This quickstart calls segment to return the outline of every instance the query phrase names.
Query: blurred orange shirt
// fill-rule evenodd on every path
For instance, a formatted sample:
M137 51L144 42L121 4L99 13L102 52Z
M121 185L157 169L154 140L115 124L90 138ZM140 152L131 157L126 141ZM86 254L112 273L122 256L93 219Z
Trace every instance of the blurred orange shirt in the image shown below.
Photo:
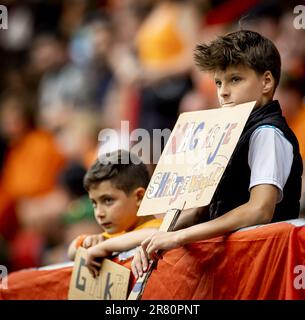
M60 153L51 134L42 130L33 130L28 133L15 145L10 148L6 156L0 181L0 189L1 193L0 202L0 211L5 208L8 202L13 202L24 197L38 196L51 190L55 185L59 173L64 164L64 158Z
M168 63L180 56L184 52L186 45L186 40L183 33L180 28L179 23L179 19L181 12L181 7L174 3L162 3L158 5L146 19L139 29L136 39L140 60L144 66L156 69L161 69L166 68Z

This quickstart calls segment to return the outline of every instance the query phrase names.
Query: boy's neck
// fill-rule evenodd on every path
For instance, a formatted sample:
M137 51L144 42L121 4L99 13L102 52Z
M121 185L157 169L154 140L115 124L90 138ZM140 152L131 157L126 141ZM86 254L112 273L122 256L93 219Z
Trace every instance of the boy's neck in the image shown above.
M257 105L257 104L255 105L253 110L258 110L256 109L262 108L268 104L274 101L272 98L270 99L269 99L265 101L264 100L261 104Z

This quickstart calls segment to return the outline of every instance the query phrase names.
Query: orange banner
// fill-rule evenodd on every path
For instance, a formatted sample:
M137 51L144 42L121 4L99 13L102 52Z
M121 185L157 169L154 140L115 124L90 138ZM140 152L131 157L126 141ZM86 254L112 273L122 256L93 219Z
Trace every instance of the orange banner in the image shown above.
M159 262L157 269L153 271L145 290L142 299L282 299L305 299L305 219L292 220L293 223L281 222L236 232L226 237L220 237L191 244L184 247L167 252ZM8 289L0 289L0 299L67 299L68 289L72 270L71 266L53 270L28 270L11 273L8 278ZM120 263L130 268L130 259ZM132 279L130 285L131 290L133 280Z

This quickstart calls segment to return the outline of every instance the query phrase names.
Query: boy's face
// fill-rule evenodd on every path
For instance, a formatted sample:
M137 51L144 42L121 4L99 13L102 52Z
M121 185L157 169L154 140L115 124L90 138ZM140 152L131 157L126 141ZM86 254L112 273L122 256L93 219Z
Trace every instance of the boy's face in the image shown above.
M142 197L144 193L144 188L138 188L136 189L128 195L123 191L115 187L109 180L105 180L95 186L90 188L89 195L94 208L95 217L97 222L107 233L111 234L128 230L136 225L138 218L136 214Z
M214 75L214 78L217 89L218 100L221 107L233 107L239 104L252 101L257 101L256 106L261 106L268 102L269 99L263 94L263 91L265 83L265 76L258 74L252 69L248 67L241 65L235 66L230 66L225 70L217 70Z

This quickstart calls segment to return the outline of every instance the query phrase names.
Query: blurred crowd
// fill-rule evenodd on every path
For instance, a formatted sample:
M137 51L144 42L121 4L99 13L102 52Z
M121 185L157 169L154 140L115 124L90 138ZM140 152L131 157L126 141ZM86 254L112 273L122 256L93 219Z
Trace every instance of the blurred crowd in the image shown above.
M111 128L119 132L122 120L129 121L130 131L142 127L152 134L153 129L172 129L180 112L201 110L218 106L213 79L195 69L192 55L195 44L239 28L255 30L273 40L282 55L282 77L276 96L280 101L287 120L299 139L302 155L305 160L305 30L295 29L293 22L296 16L292 10L298 2L251 0L246 1L226 0L35 0L1 1L8 9L8 30L0 30L0 59L1 63L0 84L0 264L5 264L11 271L27 267L32 267L66 261L66 249L71 240L82 233L96 233L100 231L94 220L92 207L81 183L87 168L92 164L101 148L98 136L102 129ZM305 210L303 199L301 216Z

